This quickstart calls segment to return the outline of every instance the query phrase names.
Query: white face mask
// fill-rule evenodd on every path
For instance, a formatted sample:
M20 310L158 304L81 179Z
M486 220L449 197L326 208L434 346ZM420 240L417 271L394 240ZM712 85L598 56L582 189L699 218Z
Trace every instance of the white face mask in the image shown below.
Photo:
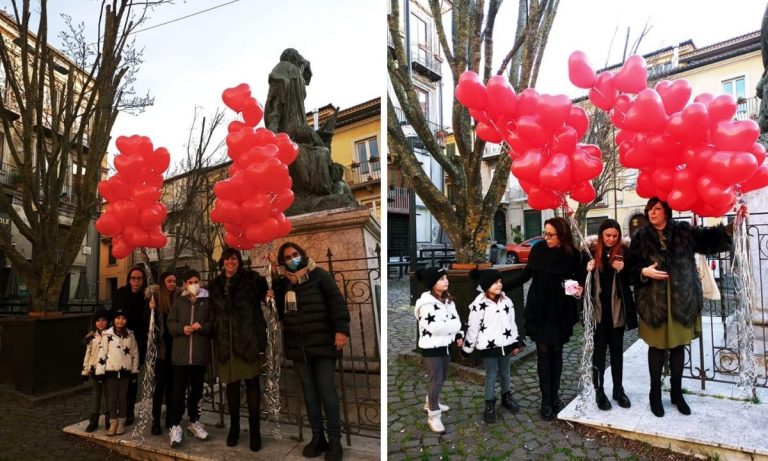
M198 292L199 292L200 286L199 284L188 284L186 288L187 291L194 296L197 296Z

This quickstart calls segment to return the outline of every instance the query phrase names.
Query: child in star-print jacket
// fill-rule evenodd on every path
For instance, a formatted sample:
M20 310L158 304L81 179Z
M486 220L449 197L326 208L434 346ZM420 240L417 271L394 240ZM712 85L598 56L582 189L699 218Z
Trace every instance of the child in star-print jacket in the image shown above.
M454 303L448 291L448 279L445 269L428 268L416 272L417 279L429 289L416 301L414 313L418 321L419 340L418 345L423 356L423 362L429 374L429 387L424 410L428 412L428 425L431 430L438 433L444 432L445 428L441 420L441 412L448 411L449 407L439 402L439 396L442 385L447 376L450 359L450 345L455 342L460 348L462 341L461 322Z
M107 435L124 435L127 407L128 387L131 381L135 382L138 378L139 368L139 353L136 339L132 331L126 327L127 321L126 310L117 307L113 312L113 326L104 332L100 345L99 360L96 369L96 377L101 381L106 380L108 392L108 409L111 415L110 424Z
M515 322L515 314L512 301L502 292L502 277L500 272L492 270L472 270L469 276L478 283L482 291L470 305L467 328L462 348L462 355L467 355L477 348L483 360L485 367L485 408L483 417L486 423L494 423L501 414L496 412L495 386L497 375L501 386L501 405L513 413L519 412L519 406L512 397L510 382L510 357L519 353L522 347Z
M110 314L105 309L94 313L94 329L88 332L83 340L86 346L81 373L84 384L90 378L92 378L92 393L93 397L92 404L92 411L85 431L89 433L95 431L98 427L98 422L101 411L101 405L102 395L108 399L106 385L95 378L96 368L99 362L99 358L101 339L109 324ZM109 413L105 412L105 420L108 427Z

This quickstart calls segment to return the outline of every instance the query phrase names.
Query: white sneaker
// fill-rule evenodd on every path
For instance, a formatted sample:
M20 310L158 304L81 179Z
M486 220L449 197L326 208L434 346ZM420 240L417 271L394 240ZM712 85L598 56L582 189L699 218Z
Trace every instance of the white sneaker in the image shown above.
M439 408L442 412L446 412L450 410L450 407L441 403L438 403ZM430 410L428 396L426 396L425 399L425 403L423 409L425 412L429 412Z
M428 425L431 431L438 433L442 433L445 432L445 428L441 420L441 410L437 410L433 411L428 411Z
M173 425L169 431L170 445L171 448L176 448L181 444L182 440L182 430L180 425Z
M196 438L200 440L208 440L209 435L204 426L200 421L196 421L189 424L187 428L189 434Z

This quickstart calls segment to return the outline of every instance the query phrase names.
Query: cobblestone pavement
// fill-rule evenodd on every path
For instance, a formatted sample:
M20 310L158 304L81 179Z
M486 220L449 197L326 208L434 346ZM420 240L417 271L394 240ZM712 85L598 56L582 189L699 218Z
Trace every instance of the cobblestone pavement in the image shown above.
M611 436L615 443L607 443L604 433L586 430L563 421L545 422L538 415L539 397L535 353L512 367L512 383L514 395L524 409L514 415L504 410L504 421L488 426L481 420L484 403L483 386L463 381L453 375L449 377L442 390L441 401L453 408L442 418L447 430L442 436L429 431L422 408L428 379L424 369L396 359L398 352L413 351L415 344L413 308L408 304L408 282L389 281L388 296L388 460L436 459L537 460L612 460L685 459L664 450L664 456L646 456L643 450L635 450L640 454L626 450L625 440ZM581 347L577 334L565 348L561 396L567 405L575 396L578 384L577 368ZM636 334L628 334L625 341L625 348L637 339Z
M18 394L3 387L0 391L0 460L17 461L47 461L75 460L112 461L128 459L100 446L63 433L62 428L73 423L87 419L89 414L91 394L86 391L64 396L30 407Z

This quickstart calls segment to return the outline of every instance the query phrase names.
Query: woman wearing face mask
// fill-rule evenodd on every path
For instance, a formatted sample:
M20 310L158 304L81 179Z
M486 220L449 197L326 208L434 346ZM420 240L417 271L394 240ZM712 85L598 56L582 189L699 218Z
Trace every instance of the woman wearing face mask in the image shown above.
M218 262L222 272L209 283L214 329L214 338L218 360L220 378L226 385L227 404L230 416L230 428L226 443L231 447L238 443L240 431L240 383L244 380L246 384L247 395L250 447L251 451L257 451L261 448L260 425L260 405L261 393L259 379L263 364L263 355L266 350L266 324L262 309L262 302L266 299L268 292L266 280L256 272L244 268L240 251L233 248L226 248Z
M593 381L596 391L596 402L599 409L610 410L612 406L605 393L603 388L606 356L606 350L610 347L611 372L613 383L612 397L622 408L628 408L632 405L624 390L622 384L623 358L623 336L625 330L631 330L637 327L637 318L634 302L630 288L628 275L624 268L624 256L627 250L621 242L621 229L619 223L612 219L605 219L600 226L594 251L594 259L588 262L586 270L593 272L594 282L592 286L595 311L596 328L594 334L593 369Z
M283 277L276 276L274 286L278 310L283 323L285 357L293 361L295 369L301 381L306 409L313 435L311 442L303 449L304 457L316 457L325 451L325 459L331 461L342 460L340 408L335 383L335 366L337 354L346 344L350 333L350 315L345 301L331 275L316 264L299 245L287 241L278 249L279 265L284 267ZM327 422L328 441L324 435L323 412ZM269 255L270 262L274 262L274 255Z

